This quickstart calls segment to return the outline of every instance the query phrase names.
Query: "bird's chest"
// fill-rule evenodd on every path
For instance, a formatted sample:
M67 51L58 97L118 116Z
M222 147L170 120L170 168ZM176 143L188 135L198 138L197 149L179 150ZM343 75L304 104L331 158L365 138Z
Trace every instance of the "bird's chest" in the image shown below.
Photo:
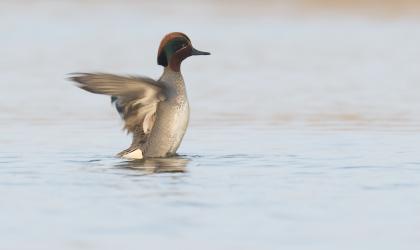
M187 129L189 118L189 108L188 101L185 97L185 100L170 100L160 103L157 112L157 117L156 122L151 134L147 151L150 155L159 157L168 155L169 154L174 154L178 148Z
M189 105L185 89L184 82L180 73L165 70L164 74L160 80L165 84L165 95L167 99L159 103L156 112L156 120L148 140L147 147L145 148L147 156L160 157L174 154L178 148L187 129L189 118Z
M158 108L158 117L160 113L162 120L162 124L166 129L169 137L176 145L182 138L188 125L189 117L189 105L183 81L167 87L167 95L168 99L160 104Z
M188 125L189 117L189 106L187 98L183 98L177 97L177 99L170 101L166 103L162 103L161 107L162 109L160 120L160 127L164 128L167 139L174 144L176 144L180 142L185 132Z

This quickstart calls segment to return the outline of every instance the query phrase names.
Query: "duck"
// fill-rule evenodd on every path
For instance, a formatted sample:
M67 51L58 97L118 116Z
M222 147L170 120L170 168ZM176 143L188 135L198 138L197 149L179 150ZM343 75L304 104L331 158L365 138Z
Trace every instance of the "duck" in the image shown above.
M210 55L210 53L198 50L193 47L190 38L182 32L173 32L164 36L158 49L157 58L157 64L163 67L163 73L158 80L143 76L124 76L106 73L72 73L68 80L75 82L78 87L88 92L110 96L111 100L124 123L124 128L132 137L132 143L128 148L117 154L117 158L134 159L157 158L175 156L189 124L190 110L185 83L180 68L183 61L190 56L203 55Z

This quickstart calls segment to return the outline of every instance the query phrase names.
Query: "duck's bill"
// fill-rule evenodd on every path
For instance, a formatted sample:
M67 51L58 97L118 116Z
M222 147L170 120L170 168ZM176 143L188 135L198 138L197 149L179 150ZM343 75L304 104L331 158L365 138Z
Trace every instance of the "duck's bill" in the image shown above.
M211 55L209 54L211 53L207 52L200 51L194 48L192 48L192 55Z

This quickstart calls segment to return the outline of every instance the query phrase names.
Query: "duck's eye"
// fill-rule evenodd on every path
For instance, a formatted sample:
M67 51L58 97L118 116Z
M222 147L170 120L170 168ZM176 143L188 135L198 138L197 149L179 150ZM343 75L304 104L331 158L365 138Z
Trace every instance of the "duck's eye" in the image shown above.
M175 50L179 50L184 48L188 46L188 44L186 43L179 43L175 45Z
M175 52L176 51L177 51L184 48L188 46L189 45L185 42L181 42L183 43L176 43L172 45Z

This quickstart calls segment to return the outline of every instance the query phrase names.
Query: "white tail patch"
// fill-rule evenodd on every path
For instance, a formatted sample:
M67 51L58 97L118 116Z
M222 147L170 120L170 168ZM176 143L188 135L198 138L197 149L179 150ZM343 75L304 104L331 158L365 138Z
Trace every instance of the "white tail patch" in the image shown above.
M139 149L137 149L129 153L122 156L122 158L131 159L143 159L143 154L141 150Z

